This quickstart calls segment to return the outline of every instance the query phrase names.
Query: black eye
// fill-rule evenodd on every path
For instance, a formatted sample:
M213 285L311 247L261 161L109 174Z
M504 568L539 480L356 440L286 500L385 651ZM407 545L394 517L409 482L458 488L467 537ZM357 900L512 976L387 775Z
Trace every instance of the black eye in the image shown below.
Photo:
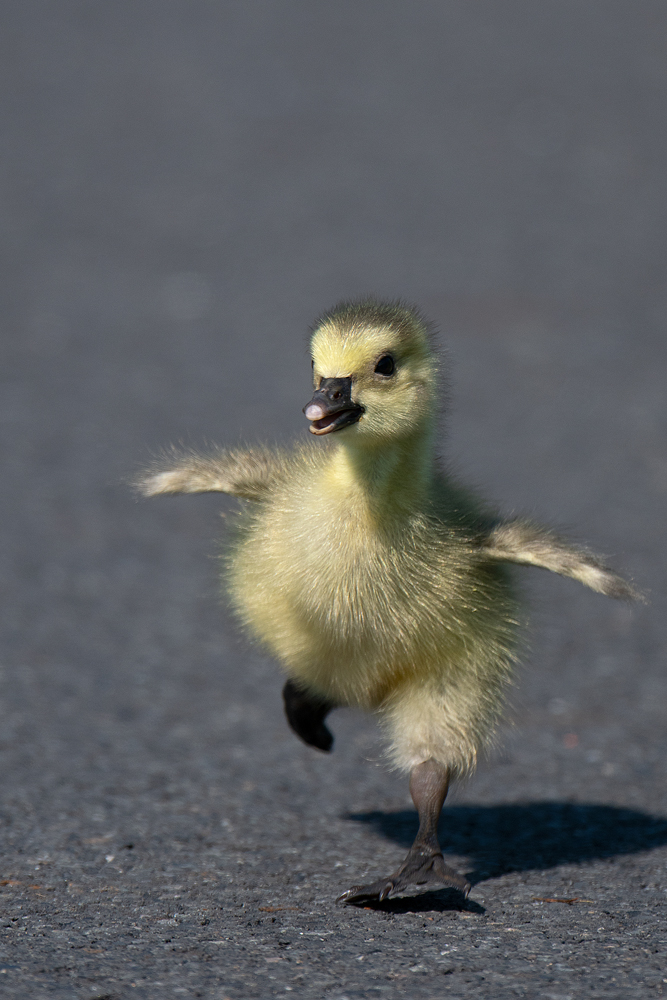
M375 373L388 377L394 373L395 367L394 360L391 355L385 355L379 359L374 369Z

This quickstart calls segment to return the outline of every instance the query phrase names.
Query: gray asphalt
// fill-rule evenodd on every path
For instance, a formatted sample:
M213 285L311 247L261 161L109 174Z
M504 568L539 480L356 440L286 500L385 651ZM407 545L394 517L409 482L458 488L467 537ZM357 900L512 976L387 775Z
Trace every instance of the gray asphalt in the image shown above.
M664 995L667 979L666 611L665 589L667 234L667 8L662 2L539 0L334 3L117 0L113 3L5 1L0 12L1 219L2 639L0 699L0 997L68 1000L306 998L643 998ZM475 883L466 910L446 892L389 902L376 909L337 908L332 900L353 882L388 871L400 859L416 828L405 780L387 771L373 720L344 711L333 716L336 752L328 758L299 744L282 719L279 670L239 636L218 595L216 555L231 501L220 496L137 502L124 481L165 444L303 439L310 384L305 332L318 313L342 298L370 292L417 302L440 328L452 368L444 447L458 471L507 511L527 512L602 551L651 596L648 605L631 609L534 570L523 574L534 630L500 748L449 801L440 830L448 856Z

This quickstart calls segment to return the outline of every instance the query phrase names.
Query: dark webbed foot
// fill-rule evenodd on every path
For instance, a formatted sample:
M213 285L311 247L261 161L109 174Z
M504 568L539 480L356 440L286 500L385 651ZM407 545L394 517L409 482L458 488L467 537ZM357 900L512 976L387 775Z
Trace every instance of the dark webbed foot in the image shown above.
M464 878L444 863L437 837L437 823L449 787L449 774L448 769L430 759L415 766L410 774L410 792L418 811L420 824L417 836L405 860L398 870L388 877L366 885L355 885L338 897L338 902L353 903L374 900L380 901L414 887L441 888L447 886L457 889L467 897L471 887Z
M355 903L373 900L380 901L414 888L420 889L424 887L431 889L450 887L458 889L466 898L472 886L460 875L444 863L442 853L430 853L412 848L404 862L398 870L387 877L365 885L355 885L339 896L337 902L344 903Z
M305 743L326 752L331 750L334 740L330 731L324 723L327 714L335 707L334 703L315 697L303 689L299 688L293 681L288 680L283 689L283 695L286 717L291 728Z

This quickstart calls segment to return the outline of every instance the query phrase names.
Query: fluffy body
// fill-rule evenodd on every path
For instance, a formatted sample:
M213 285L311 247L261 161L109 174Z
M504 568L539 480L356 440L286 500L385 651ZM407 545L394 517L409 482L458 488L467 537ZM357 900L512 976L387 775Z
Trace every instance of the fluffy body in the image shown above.
M352 705L378 712L389 733L392 758L403 770L431 757L459 774L472 767L478 747L489 737L502 702L502 689L509 678L516 642L516 606L504 568L485 559L474 537L474 524L460 523L462 512L446 511L454 502L444 481L434 482L432 492L417 509L377 518L364 493L336 474L337 455L330 449L296 453L259 508L244 511L227 562L228 590L242 620L301 686L339 705Z
M341 306L318 322L311 342L315 390L334 379L350 380L353 402L364 410L361 419L321 441L283 452L264 449L222 450L206 455L172 452L138 484L145 495L221 490L244 500L223 565L230 600L248 631L259 639L300 687L335 705L357 706L377 713L386 731L392 762L407 772L429 759L457 778L472 770L479 751L491 742L520 644L521 611L505 564L512 562L539 566L574 578L611 597L636 597L634 589L590 553L527 521L503 522L439 468L434 455L435 415L439 400L438 367L425 324L416 312L401 305L369 302ZM390 376L378 375L378 359L390 356L395 367Z

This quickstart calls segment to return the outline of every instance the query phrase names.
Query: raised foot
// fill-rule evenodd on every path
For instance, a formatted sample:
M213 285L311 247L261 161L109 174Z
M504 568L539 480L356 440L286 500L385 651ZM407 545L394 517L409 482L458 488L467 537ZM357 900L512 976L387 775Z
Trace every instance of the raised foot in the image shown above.
M382 901L413 887L421 888L425 886L432 888L453 887L467 897L472 887L468 881L444 863L442 854L411 851L402 866L393 874L370 884L353 886L338 897L337 902L347 904L353 904L370 900Z
M283 695L286 717L291 728L305 743L324 752L330 752L333 746L334 738L324 721L329 712L335 707L334 703L321 699L298 687L292 680L287 680L283 690Z

